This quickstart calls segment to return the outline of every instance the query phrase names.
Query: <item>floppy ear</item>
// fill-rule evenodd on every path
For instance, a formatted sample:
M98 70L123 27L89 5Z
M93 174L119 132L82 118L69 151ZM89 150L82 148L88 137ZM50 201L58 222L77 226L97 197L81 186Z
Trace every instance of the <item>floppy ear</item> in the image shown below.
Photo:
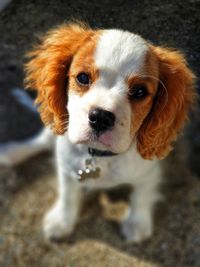
M182 54L176 51L160 47L151 47L152 51L158 59L159 63L159 82L157 95L154 101L151 111L143 123L138 133L137 146L138 150L143 158L147 159L158 158L164 158L172 149L171 143L176 139L177 135L183 127L185 122L186 122L189 110L194 103L195 97L195 93L193 89L194 81L194 76L187 66L184 58Z
M93 32L84 25L78 24L70 24L68 25L63 25L47 33L42 40L41 44L36 47L32 52L28 54L30 59L26 66L26 87L37 90L38 94L36 100L39 105L39 109L43 122L47 125L51 127L56 134L62 134L66 131L67 118L68 116L66 107L67 105L67 92L68 72L73 56L81 46L85 42L91 37Z

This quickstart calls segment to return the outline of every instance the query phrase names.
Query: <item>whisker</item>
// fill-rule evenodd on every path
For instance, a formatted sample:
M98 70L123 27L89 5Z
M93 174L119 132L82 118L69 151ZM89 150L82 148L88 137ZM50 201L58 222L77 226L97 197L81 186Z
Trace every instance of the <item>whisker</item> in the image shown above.
M68 114L63 114L59 116L60 118L67 117L68 117Z
M65 121L61 121L59 125L61 127L65 127L62 129L67 130L68 124L68 120L63 120ZM53 129L58 130L58 127L54 121L53 123L49 124L50 129L51 128L55 128Z
M62 121L58 124L62 126L63 125L68 124L69 121L67 120L63 121Z
M65 131L69 130L68 129L68 125L67 125L62 129Z
M164 104L160 112L162 112L167 104L169 100L167 88L166 87L162 80L161 80L158 78L152 75L142 74L143 75L139 74L138 75L139 77L144 78L148 78L148 77L153 79L157 81L161 84L165 91L166 96ZM155 145L150 145L145 149L143 150L147 150L153 148L159 148L165 144L163 141L162 143L160 143L156 145L154 144ZM135 139L136 139L138 143L141 143L138 137L139 134L139 130L135 135Z

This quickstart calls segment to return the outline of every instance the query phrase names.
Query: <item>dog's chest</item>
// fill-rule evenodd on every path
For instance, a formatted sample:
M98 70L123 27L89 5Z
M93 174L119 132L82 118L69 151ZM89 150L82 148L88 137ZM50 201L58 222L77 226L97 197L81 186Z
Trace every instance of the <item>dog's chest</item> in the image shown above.
M92 175L80 182L83 187L96 188L107 188L115 186L121 184L135 184L142 177L144 173L148 171L152 166L149 162L145 161L136 153L134 147L127 152L121 155L108 157L96 157L94 162L96 168L100 169L99 173L99 177L92 177ZM58 138L57 145L57 156L58 164L62 165L62 168L66 175L73 179L78 179L78 170L85 170L86 166L86 162L89 157L87 146L83 145L75 145L71 144L68 140L63 138Z

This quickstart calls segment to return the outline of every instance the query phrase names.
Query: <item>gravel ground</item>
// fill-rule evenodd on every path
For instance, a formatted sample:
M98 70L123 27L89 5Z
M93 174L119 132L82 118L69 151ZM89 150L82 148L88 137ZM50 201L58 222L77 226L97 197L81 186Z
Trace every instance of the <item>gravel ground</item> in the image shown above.
M156 214L155 225L155 232L153 238L138 245L125 244L120 236L116 224L106 221L101 215L94 199L89 199L85 206L85 211L73 235L65 242L57 244L46 243L42 236L40 226L42 216L51 204L55 196L55 181L52 157L46 154L41 155L14 169L3 166L0 167L0 266L7 267L17 266L21 267L44 266L92 266L116 266L183 267L189 266L196 267L200 265L200 183L196 176L200 178L200 120L198 114L199 106L195 115L191 116L191 124L186 130L186 134L178 144L175 152L168 158L165 175L170 183L165 189L167 204L159 205ZM37 36L53 26L73 18L87 21L91 26L107 28L115 27L133 31L140 34L145 38L157 44L166 44L182 50L186 55L190 65L199 77L200 71L200 30L200 0L194 0L176 1L162 0L143 1L123 0L88 1L90 0L65 1L13 0L10 5L0 13L0 129L0 142L22 139L31 135L39 130L42 125L38 115L17 102L13 94L13 88L23 87L23 69L24 55L36 40ZM117 195L121 196L123 192L119 191ZM35 94L29 93L31 97ZM94 198L98 197L97 193Z

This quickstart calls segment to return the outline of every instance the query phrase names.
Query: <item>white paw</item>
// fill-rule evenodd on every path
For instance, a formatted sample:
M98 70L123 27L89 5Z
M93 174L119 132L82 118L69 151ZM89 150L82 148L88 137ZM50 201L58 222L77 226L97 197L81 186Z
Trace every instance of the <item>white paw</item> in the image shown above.
M127 242L133 242L137 243L147 239L151 237L153 231L152 230L152 223L150 218L146 219L143 217L137 216L133 216L132 214L127 220L122 223L121 227L122 233L125 238Z
M58 204L56 204L45 216L43 222L43 228L44 234L47 239L54 240L60 240L64 238L70 234L73 230L76 222L75 218L73 218L72 213L70 216L70 212L63 210L63 208Z

